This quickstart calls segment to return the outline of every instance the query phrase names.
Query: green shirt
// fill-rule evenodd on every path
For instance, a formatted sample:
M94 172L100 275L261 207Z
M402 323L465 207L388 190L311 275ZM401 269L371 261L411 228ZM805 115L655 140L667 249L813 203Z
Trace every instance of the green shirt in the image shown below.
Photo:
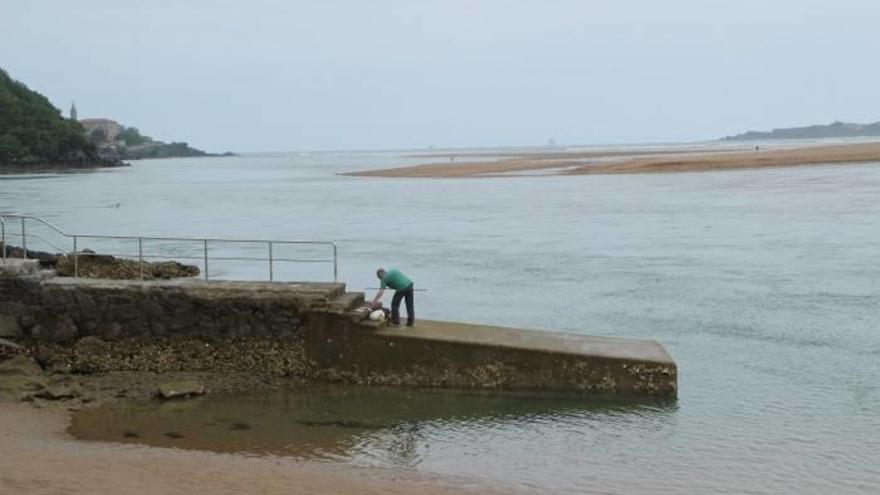
M413 282L400 271L396 269L391 269L385 273L385 275L381 280L381 284L380 288L383 289L389 287L397 291L405 289Z

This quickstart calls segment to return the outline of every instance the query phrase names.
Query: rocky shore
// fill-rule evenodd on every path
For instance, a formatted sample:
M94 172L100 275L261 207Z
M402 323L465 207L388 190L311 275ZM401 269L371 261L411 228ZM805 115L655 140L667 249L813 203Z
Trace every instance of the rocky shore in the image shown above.
M119 372L87 374L47 372L31 356L23 355L0 362L0 401L28 403L38 408L58 408L68 411L74 411L88 407L96 407L130 401L167 400L205 394L231 395L267 389L289 387L303 382L299 380L255 373L178 372Z
M28 315L14 316L0 315L0 398L10 401L26 401L42 408L56 401L69 408L92 406L120 400L146 400L156 397L163 384L178 382L196 383L212 393L232 393L288 383L303 370L302 345L296 342L250 338L234 338L218 343L190 337L159 337L144 339L105 340L94 335L76 339L79 333L72 323L46 315L51 321ZM145 262L142 271L138 262L86 251L77 258L79 277L122 280L131 279L167 279L198 276L200 268L175 262ZM27 250L27 259L38 260L40 269L53 270L57 276L74 276L74 261L71 255ZM24 253L21 247L0 245L9 259L23 258ZM48 341L32 338L47 330L60 337L67 331L71 337ZM22 305L11 296L0 301L0 305L13 310ZM217 373L218 363L241 362L236 369ZM11 294L23 295L26 287L3 287ZM112 327L101 335L114 337Z
M232 393L302 382L308 374L309 362L305 357L301 334L297 330L299 323L299 301L292 298L286 308L270 302L274 309L257 305L252 309L267 315L276 327L292 329L284 334L274 334L253 321L252 314L230 312L225 299L210 302L199 297L171 291L153 300L153 313L174 315L175 328L148 323L124 304L119 305L120 293L114 301L105 300L100 290L94 293L68 291L62 286L52 291L39 292L38 288L44 278L72 275L72 257L29 251L27 257L37 261L27 263L13 259L1 268L14 276L0 278L0 395L7 400L32 402L40 407L52 401L65 402L68 407L80 407L124 399L146 400L156 397L163 385L173 382L195 383L194 388L211 393ZM81 277L107 279L136 279L140 276L137 262L106 256L80 256L79 269ZM166 279L197 275L198 268L174 262L145 264L144 278ZM21 257L21 249L9 246L6 254L12 258ZM208 314L203 318L193 311L193 305L202 307ZM140 290L132 287L131 297L136 297ZM70 315L79 315L75 321Z
M39 260L41 268L55 271L59 276L72 277L77 271L80 278L99 278L120 280L131 279L167 279L198 276L200 272L199 266L187 265L175 261L153 262L144 262L142 266L138 261L106 255L101 255L89 250L82 250L74 261L74 256L70 254L55 253L27 250L27 259ZM0 249L6 249L6 258L24 258L24 253L21 247L11 246L4 246L0 241Z
M116 158L102 158L91 161L52 163L44 163L38 162L23 164L25 163L6 163L0 164L0 174L44 173L45 172L63 172L94 169L105 168L117 168L130 166L130 164Z

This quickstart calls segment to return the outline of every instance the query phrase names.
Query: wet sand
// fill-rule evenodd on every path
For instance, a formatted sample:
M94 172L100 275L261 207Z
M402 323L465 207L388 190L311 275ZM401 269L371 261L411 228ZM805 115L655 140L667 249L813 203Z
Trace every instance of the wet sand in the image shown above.
M0 493L55 494L61 493L68 495L104 493L145 494L233 494L250 493L273 494L412 494L511 493L508 489L495 491L460 480L443 479L402 471L301 463L285 458L260 458L237 455L129 445L77 441L65 434L70 414L58 408L38 409L26 404L0 403Z
M437 178L512 177L537 174L562 175L692 172L816 165L869 162L880 161L880 143L861 143L856 144L765 150L673 151L651 152L599 152L525 153L520 155L506 156L494 161L449 163L430 163L407 167L356 172L344 175L371 177Z

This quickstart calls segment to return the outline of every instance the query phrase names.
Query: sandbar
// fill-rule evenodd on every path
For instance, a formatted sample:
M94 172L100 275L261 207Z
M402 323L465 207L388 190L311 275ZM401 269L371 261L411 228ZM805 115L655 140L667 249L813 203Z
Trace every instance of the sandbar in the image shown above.
M880 162L880 143L858 143L854 144L810 146L776 149L705 150L615 151L562 152L558 153L524 153L517 155L503 155L493 161L436 162L404 167L353 172L344 175L367 177L408 178L453 178L514 177L530 175L576 175L692 172L856 163Z

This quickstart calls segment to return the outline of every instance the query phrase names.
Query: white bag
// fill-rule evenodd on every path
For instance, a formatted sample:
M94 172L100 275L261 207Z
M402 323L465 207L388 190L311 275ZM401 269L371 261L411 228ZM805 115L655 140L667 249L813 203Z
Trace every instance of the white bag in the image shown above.
M380 309L381 310L376 310L370 313L369 318L370 320L377 321L381 321L385 319L385 315L384 311Z

